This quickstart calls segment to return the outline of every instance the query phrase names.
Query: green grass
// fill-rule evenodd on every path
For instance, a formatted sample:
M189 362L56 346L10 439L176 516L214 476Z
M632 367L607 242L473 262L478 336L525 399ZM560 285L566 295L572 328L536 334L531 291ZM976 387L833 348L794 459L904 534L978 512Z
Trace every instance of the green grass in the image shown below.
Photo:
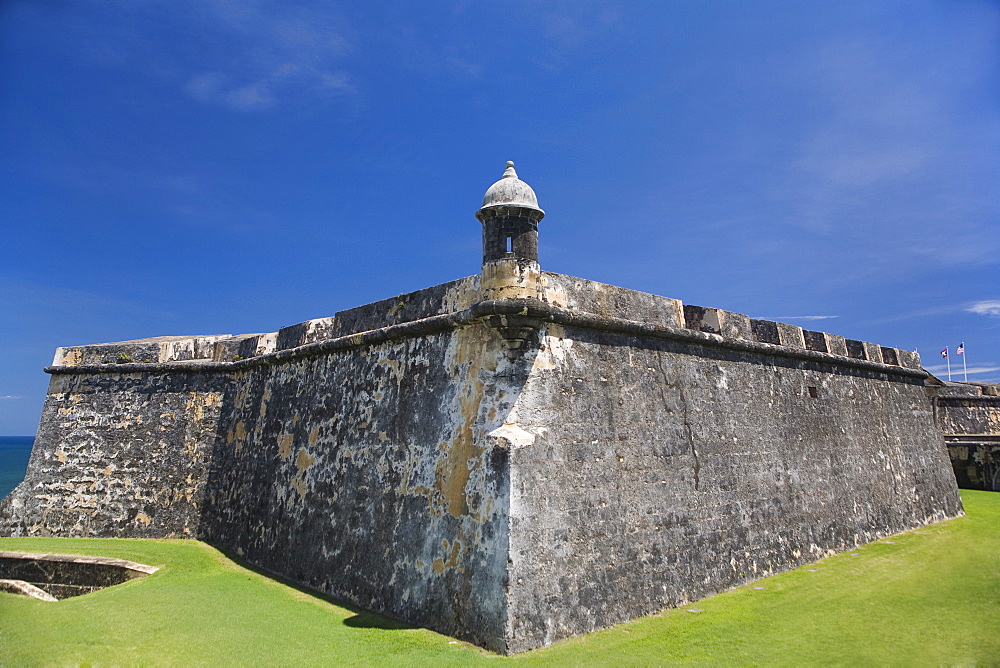
M162 570L146 578L55 604L0 593L0 664L266 664L461 665L489 663L662 665L671 663L794 664L1000 665L1000 493L964 491L967 517L893 537L699 602L511 658L499 657L424 629L409 628L373 614L350 610L240 567L206 544L190 541L0 538L1 549L105 555L161 566Z

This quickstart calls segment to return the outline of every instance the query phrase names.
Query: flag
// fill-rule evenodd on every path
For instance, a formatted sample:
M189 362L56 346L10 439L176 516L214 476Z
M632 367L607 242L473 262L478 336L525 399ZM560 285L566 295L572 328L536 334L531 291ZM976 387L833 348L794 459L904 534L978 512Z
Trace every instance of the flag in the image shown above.
M964 353L964 342L957 347L956 352L957 355L963 355Z
M941 349L940 353L943 359L948 357L948 349L946 348L942 350Z

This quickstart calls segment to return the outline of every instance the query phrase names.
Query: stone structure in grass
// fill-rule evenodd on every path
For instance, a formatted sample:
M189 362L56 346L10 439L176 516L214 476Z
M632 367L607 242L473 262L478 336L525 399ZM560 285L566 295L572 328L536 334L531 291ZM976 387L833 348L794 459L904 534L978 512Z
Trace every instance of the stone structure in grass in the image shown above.
M359 605L506 653L518 652L677 605L898 532L961 514L962 508L916 354L541 270L537 242L542 212L534 192L509 165L476 212L483 230L483 266L479 274L263 334L173 337L59 349L26 480L0 504L0 527L6 535L196 537L293 581Z

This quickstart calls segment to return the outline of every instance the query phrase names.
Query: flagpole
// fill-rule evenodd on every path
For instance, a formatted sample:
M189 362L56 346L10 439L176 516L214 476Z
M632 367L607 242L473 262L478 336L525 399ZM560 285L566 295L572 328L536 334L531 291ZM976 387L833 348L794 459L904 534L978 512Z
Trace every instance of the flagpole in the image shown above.
M945 352L946 352L945 356L947 363L947 367L948 381L951 382L952 378L951 379L950 357L948 347L946 347Z
M963 362L963 371L964 381L966 382L968 381L967 376L967 369L966 354L964 346L964 342L961 344L963 352L962 356Z

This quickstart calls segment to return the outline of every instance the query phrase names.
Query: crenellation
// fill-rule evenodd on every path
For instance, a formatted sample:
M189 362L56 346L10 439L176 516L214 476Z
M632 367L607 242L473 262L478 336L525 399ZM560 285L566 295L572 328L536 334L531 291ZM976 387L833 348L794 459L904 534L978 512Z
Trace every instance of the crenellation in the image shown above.
M217 342L232 338L230 335L212 335L210 336L167 336L125 341L58 348L53 360L53 366L75 366L138 363L166 363L184 361L213 360L214 347Z
M818 352L829 353L830 352L827 342L827 335L822 332L803 330L803 338L806 349Z
M754 340L749 316L744 314L720 310L719 312L721 327L721 335L728 338L739 339L750 341Z
M752 335L754 341L775 345L781 345L781 336L777 322L751 318L750 321Z
M252 358L271 353L276 350L277 332L267 333L246 334L235 336L215 342L211 359L215 362L229 362Z
M847 346L847 340L841 336L828 333L825 333L827 349L828 353L844 357L849 357Z
M797 326L779 322L776 323L780 342L780 345L791 348L805 349L805 345L802 328Z
M899 360L896 349L880 346L879 347L882 362L889 365L900 366Z
M865 350L865 359L878 363L883 363L883 359L880 345L869 342L862 342Z
M922 367L920 356L916 351L912 351L901 349L896 349L897 360L900 366L912 369L921 369Z
M847 356L854 359L868 360L867 349L864 342L858 340L846 339L845 342L847 352Z

